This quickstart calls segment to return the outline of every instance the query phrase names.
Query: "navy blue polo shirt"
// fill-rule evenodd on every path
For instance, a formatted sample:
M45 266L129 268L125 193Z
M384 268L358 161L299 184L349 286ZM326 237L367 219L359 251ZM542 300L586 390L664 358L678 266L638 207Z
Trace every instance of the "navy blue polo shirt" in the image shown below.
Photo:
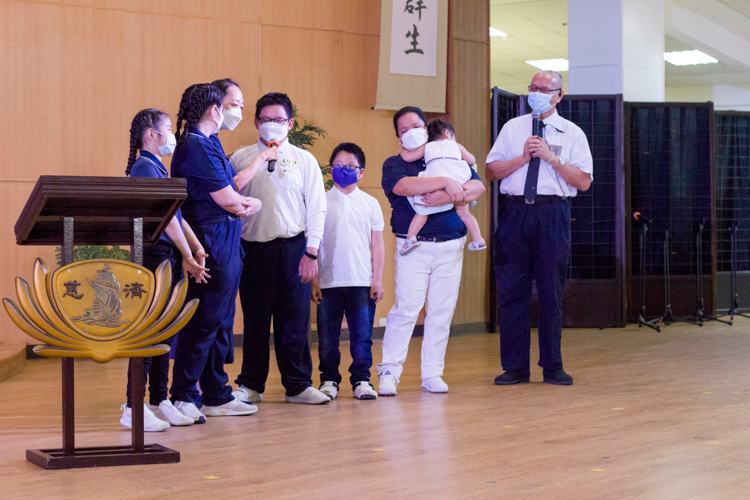
M406 198L393 193L393 189L402 178L410 176L416 176L427 168L423 158L414 162L407 162L398 155L389 158L385 161L383 167L381 184L390 202L392 208L391 225L394 234L406 234L413 217L416 213ZM429 215L428 219L418 235L422 237L452 239L456 239L466 235L467 230L460 218L454 210ZM472 169L472 180L481 180L477 173Z
M148 151L142 149L139 156L131 167L130 177L168 178L169 176L165 167L157 157ZM175 245L165 231L159 240L172 245ZM175 215L180 223L180 227L182 227L182 216L181 211L179 208Z
M217 148L221 150L227 162L232 170L233 174L233 178L237 175L236 171L229 161L228 157L226 155L219 137L218 133L214 133L216 134L213 134L209 137L212 142L217 146Z
M188 196L182 207L183 216L190 221L207 222L223 216L232 215L216 203L210 195L230 185L235 190L233 177L237 174L229 162L218 139L214 140L206 136L195 127L191 127L182 141L177 145L172 162L172 176L176 178L186 178L187 184Z

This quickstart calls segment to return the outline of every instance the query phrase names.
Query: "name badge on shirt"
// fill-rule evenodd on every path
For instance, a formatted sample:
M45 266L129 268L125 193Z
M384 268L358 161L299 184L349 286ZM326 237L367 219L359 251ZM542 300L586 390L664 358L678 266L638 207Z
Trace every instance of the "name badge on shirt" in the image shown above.
M299 166L302 164L299 160L287 158L282 158L279 162L281 166Z
M561 156L563 148L561 147L563 146L547 144L548 145L553 153L559 157Z

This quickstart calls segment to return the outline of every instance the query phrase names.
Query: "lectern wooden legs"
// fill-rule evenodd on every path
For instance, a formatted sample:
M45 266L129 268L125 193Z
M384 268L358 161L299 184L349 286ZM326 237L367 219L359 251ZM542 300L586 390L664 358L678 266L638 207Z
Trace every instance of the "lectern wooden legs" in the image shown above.
M62 387L63 447L59 449L27 450L26 455L27 460L45 469L59 469L93 467L167 463L176 463L180 461L180 453L158 444L144 445L144 428L143 413L144 383L143 358L131 358L131 400L132 444L128 446L118 446L75 448L74 358L62 358ZM66 265L73 262L73 218L64 218L64 242L62 246L62 264ZM140 266L143 262L142 242L143 230L142 219L133 219L133 233L132 260Z

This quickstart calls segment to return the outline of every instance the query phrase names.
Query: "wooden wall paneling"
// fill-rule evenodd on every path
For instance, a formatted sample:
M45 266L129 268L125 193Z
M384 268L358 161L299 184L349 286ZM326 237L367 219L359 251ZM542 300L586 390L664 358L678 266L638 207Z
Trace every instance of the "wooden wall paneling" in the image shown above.
M449 13L449 24L451 32L451 37L466 40L489 44L490 4L488 0L450 0Z
M170 0L21 0L17 3L49 4L100 10L109 10L126 12L202 18L203 19L219 19L233 21L243 21L257 23L260 10L260 0L213 0L209 1L201 0L182 0L178 1Z
M100 175L122 176L128 151L130 121L137 111L146 107L162 109L175 117L182 92L189 84L231 75L256 94L258 86L257 69L258 25L238 22L233 23L187 17L150 15L110 10L76 8L30 3L0 3L3 18L18 29L9 32L9 49L2 52L2 66L15 76L12 81L0 81L0 93L18 98L10 100L9 119L0 124L0 135L18 147L2 149L0 163L7 165L25 164L24 178L34 179L43 174ZM239 45L245 50L235 51Z
M479 172L484 172L484 161L490 148L490 116L489 101L490 97L489 68L489 37L488 33L489 9L488 1L458 2L453 1L451 5L450 18L451 41L449 47L449 87L450 118L455 129L457 140L476 156ZM491 275L489 251L473 252L466 250L460 291L453 324L487 322L489 318L489 305L486 299L489 293ZM485 241L489 242L492 236L490 228L489 197L487 192L472 210L482 229ZM467 234L467 243L471 238Z
M380 2L374 1L363 1L317 0L313 2L306 0L261 0L261 7L260 22L264 25L272 25L307 29L312 27L317 30L350 32L374 35L379 38L380 30L380 17L381 9ZM377 60L375 69L377 72Z

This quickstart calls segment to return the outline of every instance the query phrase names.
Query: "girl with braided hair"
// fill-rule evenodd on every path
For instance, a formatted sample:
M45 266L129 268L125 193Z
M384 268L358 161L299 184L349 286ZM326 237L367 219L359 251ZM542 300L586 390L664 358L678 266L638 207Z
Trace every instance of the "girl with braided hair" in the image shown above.
M219 142L211 139L212 135L219 131L223 122L222 92L211 84L196 84L185 90L181 100L177 126L178 142L172 162L172 176L186 178L188 195L182 207L182 214L195 230L197 237L208 253L206 264L211 270L211 280L206 283L190 284L187 300L198 298L200 302L192 319L180 333L180 339L176 347L171 393L174 406L198 423L205 422L205 416L249 415L257 411L257 406L234 399L224 366L228 353L233 347L231 340L231 327L234 321L234 309L242 266L240 239L242 227L240 218L253 215L261 209L260 200L240 195L237 190L245 185L265 161L277 158L277 152L272 152L239 175L228 162ZM199 411L195 404L198 394L196 385L199 381L202 392L203 407Z
M168 174L161 157L172 154L176 143L169 118L164 112L153 109L145 109L138 112L132 121L130 132L130 152L125 172L127 176L134 177L167 178ZM206 253L191 228L178 211L155 246L144 247L143 266L154 272L164 260L170 261L172 272L172 287L180 280L184 270L198 282L205 282L209 276L205 267L197 261L205 262ZM144 431L163 431L173 425L179 426L193 424L193 419L182 414L174 407L168 397L169 353L160 356L144 358L144 380L148 380L150 401L144 408ZM125 428L132 428L130 372L130 367L128 373L127 404L122 406L123 415L120 421ZM173 346L175 336L164 342Z

